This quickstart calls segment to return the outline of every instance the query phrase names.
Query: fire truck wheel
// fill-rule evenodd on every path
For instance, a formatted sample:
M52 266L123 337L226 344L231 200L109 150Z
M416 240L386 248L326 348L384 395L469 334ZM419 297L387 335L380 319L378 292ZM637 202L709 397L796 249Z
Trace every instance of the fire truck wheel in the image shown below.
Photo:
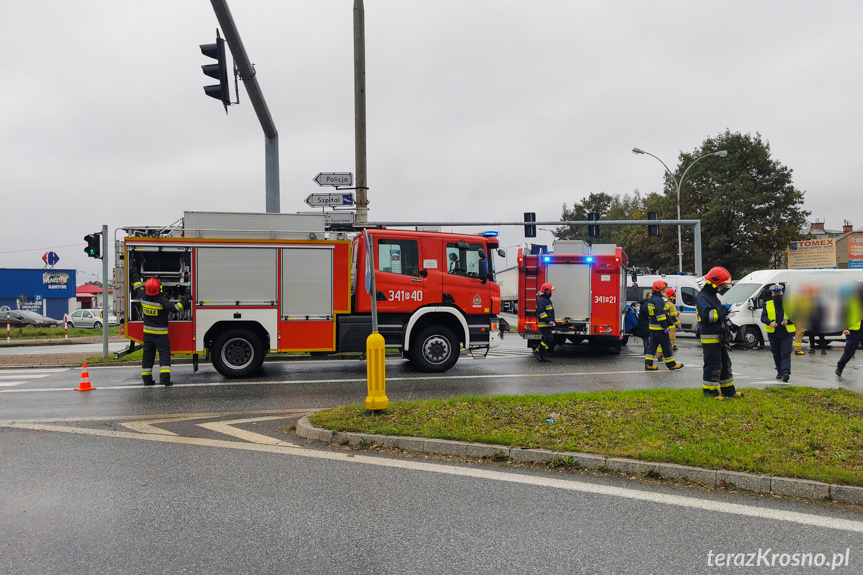
M437 326L432 326L422 330L413 341L412 348L413 364L422 372L444 372L451 368L457 361L459 353L459 343L454 333L445 327Z
M262 345L257 335L248 329L234 329L225 332L216 338L213 345L212 363L219 373L228 378L242 378L250 375L259 369L263 362L264 356Z

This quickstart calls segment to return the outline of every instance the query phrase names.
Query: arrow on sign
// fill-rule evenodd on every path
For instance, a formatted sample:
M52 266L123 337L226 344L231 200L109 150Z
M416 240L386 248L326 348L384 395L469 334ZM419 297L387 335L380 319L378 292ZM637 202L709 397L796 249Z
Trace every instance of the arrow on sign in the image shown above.
M324 193L322 194L311 194L305 199L305 203L312 207L343 206L349 206L354 204L353 193Z
M352 173L318 173L314 180L319 186L351 186L353 182Z

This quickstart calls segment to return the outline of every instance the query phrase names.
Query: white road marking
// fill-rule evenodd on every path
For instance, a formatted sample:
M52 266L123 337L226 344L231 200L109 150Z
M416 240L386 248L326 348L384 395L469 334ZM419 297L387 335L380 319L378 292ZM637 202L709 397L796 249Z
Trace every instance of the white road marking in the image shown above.
M446 465L410 460L380 458L363 455L311 450L281 445L265 445L222 440L195 438L60 426L40 423L0 422L0 427L96 436L103 437L132 439L208 447L235 449L326 460L352 464L372 465L404 470L443 474L468 478L536 486L611 497L615 497L733 515L788 522L814 527L863 533L863 522L846 519L703 499L588 483L579 481L539 476L531 476L485 469Z
M298 445L253 432L233 427L234 424L251 423L261 421L287 418L289 416L268 416L266 417L259 417L197 424L198 426L228 435L233 436L248 442L258 444L287 446L294 447L299 447Z
M215 417L218 415L212 415L200 417L191 417L183 415L176 415L156 419L141 421L136 421L125 423L121 423L121 425L139 433L149 433L163 435L170 435L177 436L178 434L156 427L153 425L164 423L168 423L208 417Z
M0 387L11 387L25 383L29 380L40 379L53 374L65 372L69 368L47 368L45 369L16 369L0 370Z
M297 380L251 381L238 381L234 380L224 381L193 383L174 383L173 388L227 386L286 385L284 384L297 385L323 383L335 384L344 383L367 383L367 378ZM523 379L548 377L550 373L531 373L527 374L456 375L401 377L388 377L385 381L396 382L433 381L444 380L509 379L516 378ZM636 374L644 373L643 369L630 370L594 371L554 373L550 374L559 377L595 376L607 375ZM111 390L126 390L149 389L154 391L165 389L161 385L145 386L141 384L111 386L99 386L98 390L102 391ZM38 389L20 389L0 390L0 394L5 393L62 392L74 390L74 388L42 388ZM672 374L671 370L665 370L668 374Z

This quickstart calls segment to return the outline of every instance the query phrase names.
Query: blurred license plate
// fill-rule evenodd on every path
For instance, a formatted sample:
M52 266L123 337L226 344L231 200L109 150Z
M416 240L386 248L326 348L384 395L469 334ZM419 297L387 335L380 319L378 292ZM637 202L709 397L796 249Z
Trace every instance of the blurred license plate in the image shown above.
M542 334L523 334L524 339L542 339Z

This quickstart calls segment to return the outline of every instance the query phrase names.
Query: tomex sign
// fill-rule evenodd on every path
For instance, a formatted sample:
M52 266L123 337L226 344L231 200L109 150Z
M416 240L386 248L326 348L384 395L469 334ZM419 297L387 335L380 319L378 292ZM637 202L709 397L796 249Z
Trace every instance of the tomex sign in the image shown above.
M803 240L791 243L788 250L788 268L793 269L832 268L837 268L836 252L836 248L834 239L818 239L816 240Z

